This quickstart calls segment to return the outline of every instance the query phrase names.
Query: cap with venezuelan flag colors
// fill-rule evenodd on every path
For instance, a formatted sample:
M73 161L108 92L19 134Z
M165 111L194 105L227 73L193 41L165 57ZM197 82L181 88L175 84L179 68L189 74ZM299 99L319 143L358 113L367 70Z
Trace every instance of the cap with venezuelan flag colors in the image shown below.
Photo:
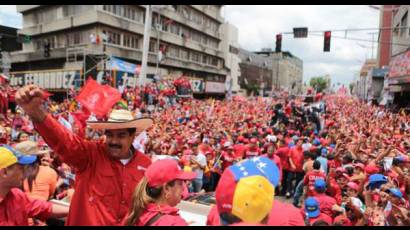
M277 186L279 182L279 170L276 164L271 160L265 157L254 157L240 162L227 168L222 175L215 192L217 207L220 214L226 213L231 214L239 218L244 222L249 223L259 223L270 213L274 197L275 186Z
M11 147L6 145L4 145L0 147L0 169L6 168L14 164L18 163L22 165L32 164L32 163L36 161L37 157L35 156L25 155L15 150Z

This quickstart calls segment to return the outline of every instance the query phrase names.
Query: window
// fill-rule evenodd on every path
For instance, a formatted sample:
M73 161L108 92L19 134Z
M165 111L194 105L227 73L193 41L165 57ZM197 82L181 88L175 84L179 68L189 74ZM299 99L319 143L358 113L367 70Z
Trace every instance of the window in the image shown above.
M140 48L138 47L139 37L135 35L124 34L123 37L123 46L130 48L136 49Z
M175 23L171 23L170 26L170 32L177 35L180 35L180 30L181 32L180 26L174 22Z
M149 48L149 52L156 52L157 48L157 42L155 41L150 41Z
M179 58L179 49L176 47L170 46L169 45L167 54L171 57Z
M403 27L407 27L408 13L407 11L402 18L401 21L401 27L402 27L400 31L400 36L404 36L406 31L408 30L407 28L403 28Z
M117 32L111 31L107 31L107 43L118 45L122 44L121 43L121 35Z
M192 40L196 42L201 43L202 37L201 39L201 34L197 32L192 31L191 36L192 34Z
M180 52L180 58L185 60L189 60L189 55L187 50L185 49L181 49Z
M67 38L67 42L68 46L76 45L80 44L84 44L85 42L85 35L84 37L85 32L83 31L78 31L76 32L68 33ZM87 36L87 40L89 35L89 33Z
M202 55L202 63L204 64L208 64L208 55L204 55L206 54Z
M192 51L191 54L191 60L194 62L200 63L201 61L200 62L200 57L199 53Z
M218 58L214 57L211 57L211 65L214 66L218 66Z

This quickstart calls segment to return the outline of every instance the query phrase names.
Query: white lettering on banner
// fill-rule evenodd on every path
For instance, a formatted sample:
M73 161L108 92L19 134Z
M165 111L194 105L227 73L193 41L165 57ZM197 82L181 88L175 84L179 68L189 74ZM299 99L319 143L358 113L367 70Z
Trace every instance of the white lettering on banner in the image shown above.
M64 88L67 89L71 87L69 86L74 86L75 71L71 71L69 72L65 75L65 76L67 80L65 83Z
M203 90L203 84L202 80L190 80L193 92L202 92Z
M58 76L57 73L53 73L54 77L52 78L50 78L50 82L49 87L52 88L56 88L56 80Z
M224 93L225 91L225 84L220 82L206 82L206 84L205 91L211 93Z
M78 76L78 71L72 70L74 71L58 71L46 72L24 73L11 73L11 85L15 86L35 84L42 88L49 89L67 89L75 87L76 81L76 76Z
M56 84L55 88L60 88L60 87L63 83L63 76L64 76L62 72L59 72L57 76L58 76L56 79Z

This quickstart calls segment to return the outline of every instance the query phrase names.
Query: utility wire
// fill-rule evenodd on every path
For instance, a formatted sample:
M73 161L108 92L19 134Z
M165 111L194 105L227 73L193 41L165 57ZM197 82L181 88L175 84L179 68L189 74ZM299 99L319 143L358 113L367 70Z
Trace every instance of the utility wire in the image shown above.
M318 30L308 31L308 33L316 33L320 32L323 33L328 31L333 32L340 32L357 31L361 31L378 30L385 30L402 29L410 29L410 27L406 26L399 26L397 27L388 27L370 28L362 28L348 29L330 30ZM280 34L294 34L293 31L291 32L284 32Z
M410 45L410 44L405 44L389 42L374 41L365 39L357 38L336 36L332 35L332 38L336 38L348 40L359 41L369 42L374 43L383 44L387 44L401 46L409 47ZM322 37L324 35L320 35L312 34L312 36L318 36Z

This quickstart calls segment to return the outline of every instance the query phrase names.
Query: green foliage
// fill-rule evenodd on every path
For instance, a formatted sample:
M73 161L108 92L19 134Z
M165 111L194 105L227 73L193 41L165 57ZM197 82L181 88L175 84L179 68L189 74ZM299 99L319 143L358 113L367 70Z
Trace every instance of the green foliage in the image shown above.
M312 77L309 82L310 86L317 90L317 92L322 92L328 87L328 83L326 79L324 77L320 76L316 77Z

